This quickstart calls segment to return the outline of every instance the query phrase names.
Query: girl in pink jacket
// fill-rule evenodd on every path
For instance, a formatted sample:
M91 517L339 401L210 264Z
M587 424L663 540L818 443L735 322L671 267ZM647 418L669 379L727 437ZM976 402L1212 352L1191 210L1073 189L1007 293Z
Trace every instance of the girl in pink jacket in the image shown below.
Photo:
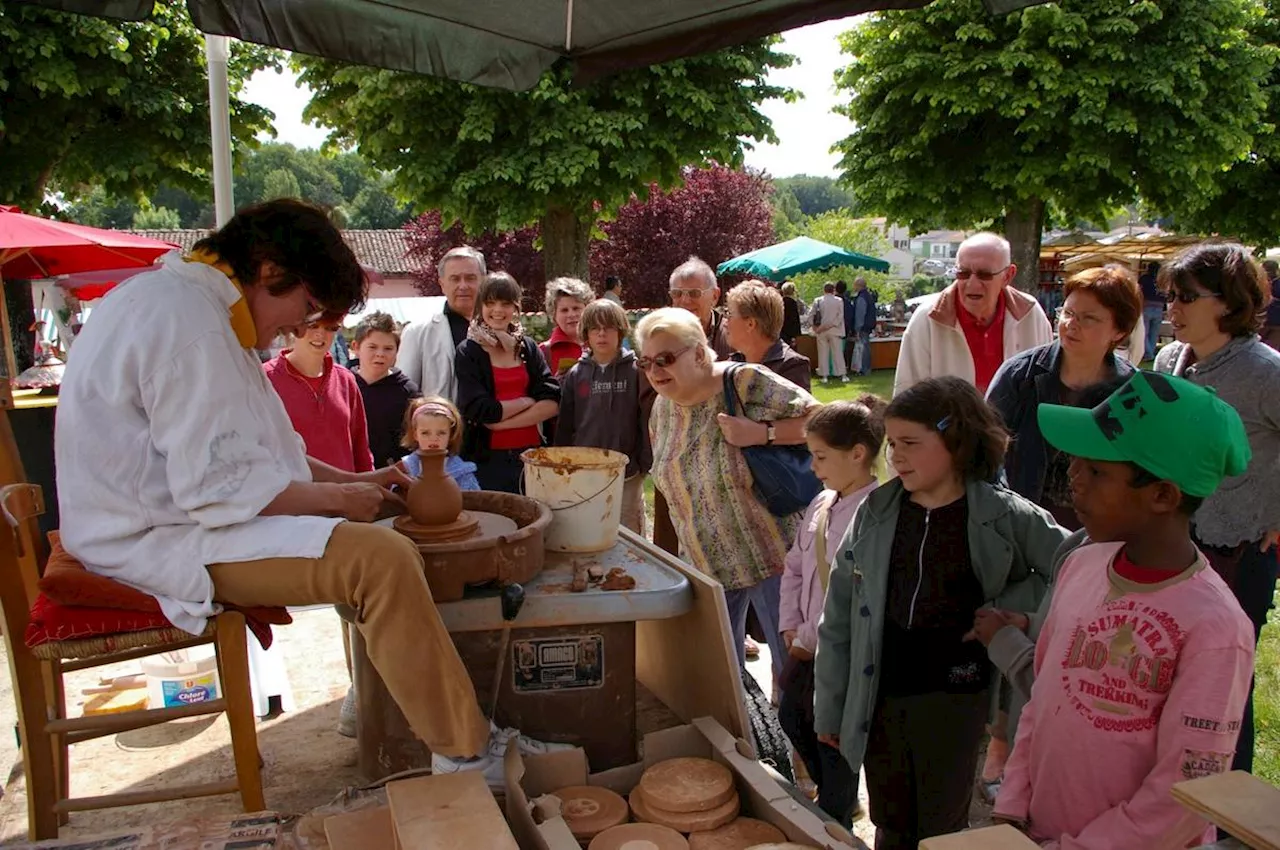
M818 806L846 827L850 827L857 807L858 777L837 749L819 743L814 730L813 701L814 694L813 657L818 648L817 629L823 610L830 564L863 499L878 485L873 469L884 440L883 412L886 402L873 395L865 395L854 401L840 401L822 406L806 423L806 440L813 459L813 471L826 487L812 502L787 557L781 582L779 627L789 654L781 675L780 724L819 790Z

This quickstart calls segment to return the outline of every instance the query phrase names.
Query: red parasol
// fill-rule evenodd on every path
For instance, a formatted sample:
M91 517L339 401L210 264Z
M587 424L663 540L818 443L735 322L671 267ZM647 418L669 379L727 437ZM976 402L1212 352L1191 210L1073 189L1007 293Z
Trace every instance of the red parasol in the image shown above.
M0 206L0 286L4 278L39 279L85 271L149 266L161 255L179 246L130 234L56 221L22 213L17 207ZM0 309L6 360L10 379L16 371L11 330L6 310Z

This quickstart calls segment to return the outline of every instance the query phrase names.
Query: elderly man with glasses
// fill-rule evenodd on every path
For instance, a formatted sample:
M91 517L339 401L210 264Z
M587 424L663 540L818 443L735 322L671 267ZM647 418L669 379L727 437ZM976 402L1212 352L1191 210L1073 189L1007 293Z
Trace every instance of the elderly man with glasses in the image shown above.
M722 314L715 309L720 296L720 291L715 274L708 264L696 256L692 256L670 273L669 290L672 306L685 309L699 318L709 343L716 353L719 360L727 359L733 350L726 336Z
M965 239L957 253L956 280L935 298L918 306L903 336L894 382L894 395L921 381L934 377L955 376L973 383L984 394L1000 365L1014 354L1052 341L1051 324L1036 299L1011 285L1017 269L1011 261L1010 244L998 234L982 232Z

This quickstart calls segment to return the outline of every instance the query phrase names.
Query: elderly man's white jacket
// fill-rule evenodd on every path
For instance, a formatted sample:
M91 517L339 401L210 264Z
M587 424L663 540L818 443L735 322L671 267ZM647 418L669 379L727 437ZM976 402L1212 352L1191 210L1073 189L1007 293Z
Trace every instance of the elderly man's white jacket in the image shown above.
M407 378L417 384L424 396L438 395L451 400L456 399L456 381L454 371L455 348L450 324L444 310L447 301L442 297L438 297L432 306L433 312L423 321L412 322L404 329L397 358L396 365Z
M62 543L90 570L154 595L173 625L197 634L216 610L207 564L281 557L317 558L323 554L337 519L316 517L258 516L291 482L312 480L302 444L253 350L240 346L227 312L240 294L225 275L206 264L186 263L174 252L165 257L163 269L135 276L116 288L96 307L80 334L66 366L56 422L55 448Z
M972 383L976 380L975 364L957 314L956 284L954 283L937 296L920 304L910 319L902 340L894 382L895 395L921 381L934 377L955 376ZM1052 341L1052 330L1042 307L1033 297L1009 285L1005 290L1005 316L1003 330L1004 358Z

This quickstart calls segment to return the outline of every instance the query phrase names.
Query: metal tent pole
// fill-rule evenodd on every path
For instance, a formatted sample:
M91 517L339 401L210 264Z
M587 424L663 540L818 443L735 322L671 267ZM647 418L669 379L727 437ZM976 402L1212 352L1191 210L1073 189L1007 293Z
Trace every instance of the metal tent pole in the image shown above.
M231 167L231 139L230 130L228 68L230 39L226 36L205 35L210 107L211 138L216 225L221 228L234 214L233 189Z

